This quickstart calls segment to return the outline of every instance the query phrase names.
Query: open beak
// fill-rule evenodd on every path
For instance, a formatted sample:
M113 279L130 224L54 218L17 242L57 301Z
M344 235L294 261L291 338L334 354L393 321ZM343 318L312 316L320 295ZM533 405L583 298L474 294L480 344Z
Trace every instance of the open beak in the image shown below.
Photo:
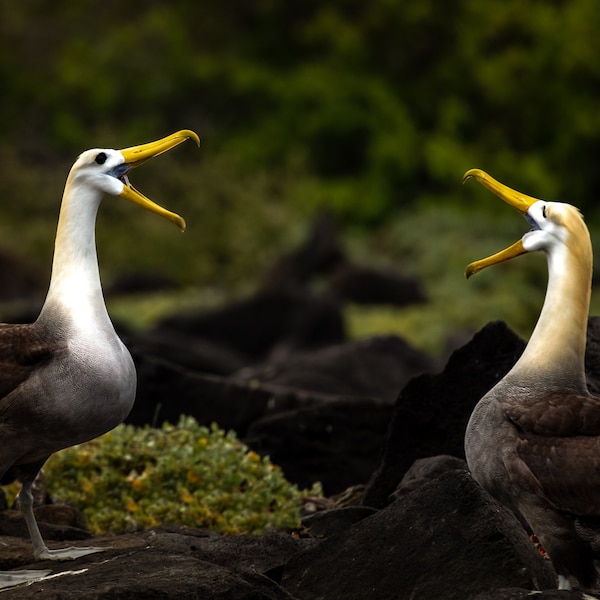
M120 151L123 156L125 164L128 167L127 172L149 159L164 153L190 138L200 145L200 140L197 134L190 130L181 130L169 136L153 142L124 149ZM149 199L133 187L125 174L121 179L124 185L123 189L120 195L124 198L173 222L184 232L186 224L183 218L178 215L163 208Z
M525 215L529 209L538 199L530 197L514 190L502 184L483 171L478 169L471 169L464 174L463 183L468 179L472 177L508 204L514 207L520 214ZM510 259L523 254L527 252L523 245L522 240L519 240L512 245L504 250L493 255L487 258L476 261L468 265L465 270L465 275L467 279L479 271L487 267Z

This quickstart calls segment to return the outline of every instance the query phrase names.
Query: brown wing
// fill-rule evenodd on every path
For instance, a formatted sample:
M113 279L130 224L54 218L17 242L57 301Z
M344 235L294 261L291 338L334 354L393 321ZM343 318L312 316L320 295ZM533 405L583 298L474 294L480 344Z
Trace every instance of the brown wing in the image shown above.
M561 510L579 515L600 516L600 399L594 396L577 394L569 395L554 393L528 406L510 406L506 408L506 415L515 426L518 432L517 453L540 483L548 500Z
M7 396L27 379L35 369L51 360L56 348L56 344L48 340L46 335L35 325L12 325L0 324L0 414L4 408L3 401Z
M570 437L580 435L593 436L600 435L600 397L589 394L570 394L566 392L553 392L536 399L529 399L525 402L503 404L503 408L507 417L516 427L524 432L553 437Z
M548 500L560 510L577 515L600 516L600 437L592 436L577 436L569 438L562 437L556 438L521 434L517 446L517 451L519 456L539 482Z

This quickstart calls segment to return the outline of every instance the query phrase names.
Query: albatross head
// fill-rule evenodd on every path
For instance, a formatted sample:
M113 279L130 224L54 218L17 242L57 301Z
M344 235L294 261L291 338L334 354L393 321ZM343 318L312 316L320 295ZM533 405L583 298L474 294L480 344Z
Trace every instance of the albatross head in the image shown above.
M183 231L186 226L184 219L178 215L163 208L146 197L132 186L128 177L130 171L150 158L157 156L164 153L186 140L192 138L199 146L200 140L195 132L188 130L182 130L154 142L119 150L107 149L94 149L83 152L73 166L69 178L70 182L83 184L95 188L104 193L116 196L120 196L175 223Z
M504 250L487 258L473 262L466 267L465 274L467 278L488 266L502 262L528 252L543 251L549 254L567 249L570 255L580 257L591 256L591 245L588 230L578 209L565 203L543 201L518 192L502 184L480 169L471 169L464 175L463 182L472 177L522 214L531 226L531 230L515 243Z

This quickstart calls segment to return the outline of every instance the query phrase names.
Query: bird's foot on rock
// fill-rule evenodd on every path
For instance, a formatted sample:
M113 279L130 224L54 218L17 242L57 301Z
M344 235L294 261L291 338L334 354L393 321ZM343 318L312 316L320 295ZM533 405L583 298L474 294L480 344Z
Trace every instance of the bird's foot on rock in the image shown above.
M110 548L107 547L68 547L68 548L53 550L45 549L36 557L40 560L54 560L59 561L76 559L89 554L106 551Z
M25 583L31 583L42 579L52 572L48 570L16 570L14 571L0 571L0 589L10 588Z

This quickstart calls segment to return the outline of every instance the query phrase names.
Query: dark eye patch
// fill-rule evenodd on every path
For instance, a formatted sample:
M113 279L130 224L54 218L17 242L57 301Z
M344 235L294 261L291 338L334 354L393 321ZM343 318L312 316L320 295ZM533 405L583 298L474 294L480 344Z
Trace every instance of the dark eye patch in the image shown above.
M547 218L546 211L546 205L543 205L542 210L542 216L545 218Z
M97 164L101 165L105 163L107 159L107 157L106 153L102 152L101 152L96 156L95 161Z

